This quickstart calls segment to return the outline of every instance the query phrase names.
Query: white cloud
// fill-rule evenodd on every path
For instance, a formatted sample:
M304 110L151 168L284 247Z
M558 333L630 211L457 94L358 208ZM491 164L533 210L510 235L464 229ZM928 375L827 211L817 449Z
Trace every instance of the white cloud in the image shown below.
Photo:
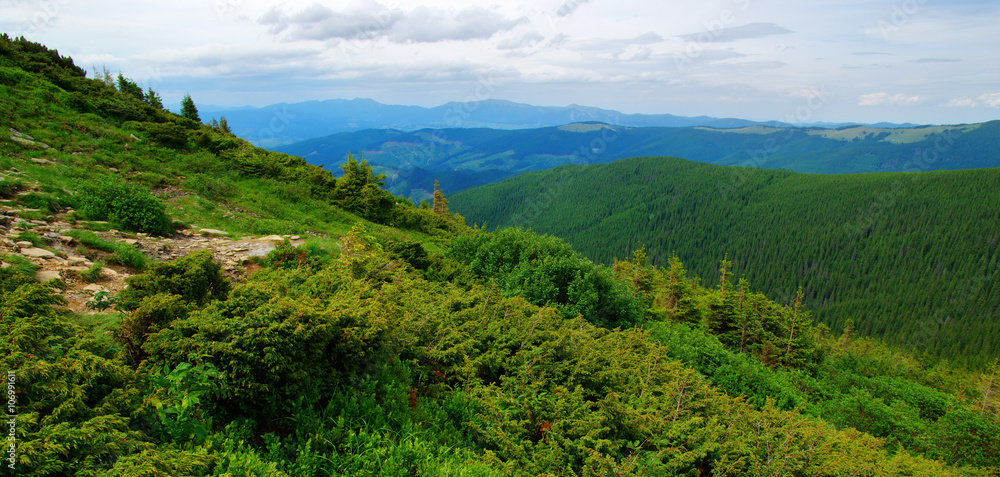
M922 99L918 96L907 96L901 93L893 95L883 92L866 94L860 96L858 106L904 106L916 104Z
M683 35L680 37L686 40L702 43L719 42L731 42L739 40L759 38L774 35L780 35L794 33L790 30L774 23L757 22L738 26L715 29L693 34Z
M507 18L494 10L481 7L468 7L456 10L433 6L418 6L408 11L388 7L376 1L364 0L337 11L317 3L289 13L275 6L257 21L267 26L272 34L283 34L286 40L370 40L386 38L395 43L430 43L449 40L458 41L489 38L497 33L508 30L523 22L524 18Z
M943 106L948 107L977 107L981 105L986 105L992 107L1000 107L1000 92L995 93L981 95L974 100L974 99L967 97L962 97L952 98Z
M948 107L974 107L978 104L971 98L964 97L962 98L952 98L943 106Z
M979 101L983 101L986 104L992 107L1000 107L1000 92L996 92L998 93L985 94L977 98Z

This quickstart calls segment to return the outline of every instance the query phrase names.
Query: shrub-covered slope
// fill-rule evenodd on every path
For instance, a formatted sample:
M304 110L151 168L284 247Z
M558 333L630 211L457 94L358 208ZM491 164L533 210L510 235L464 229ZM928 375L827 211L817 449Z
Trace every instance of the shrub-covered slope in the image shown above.
M122 82L116 88L85 78L69 61L37 44L0 37L0 74L18 80L0 85L0 97L24 100L24 109L5 102L12 126L33 139L0 142L4 228L29 237L32 226L70 214L100 214L118 183L144 199L151 216L224 227L235 233L313 232L326 234L338 252L283 244L260 260L246 263L246 279L231 281L205 251L146 266L145 272L131 277L111 313L81 316L62 309L58 280L38 284L30 261L0 252L0 367L7 371L13 449L3 467L17 475L57 476L574 475L997 475L1000 438L995 366L983 374L917 358L869 340L814 327L799 298L786 305L774 303L724 272L719 285L705 288L692 281L676 258L665 268L652 267L641 252L607 267L593 264L560 240L516 229L491 232L465 227L440 194L430 209L417 208L386 193L365 162L350 162L339 178L292 157L255 149L224 131L163 112ZM107 219L144 228L163 221L143 222L109 212ZM107 245L78 232L82 247Z

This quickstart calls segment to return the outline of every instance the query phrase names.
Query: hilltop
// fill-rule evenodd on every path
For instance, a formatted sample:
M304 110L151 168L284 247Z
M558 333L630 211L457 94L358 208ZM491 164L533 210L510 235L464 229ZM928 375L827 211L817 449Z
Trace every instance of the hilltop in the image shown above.
M0 259L0 358L8 377L9 446L4 465L22 475L52 476L365 475L902 475L991 476L1000 464L1000 404L995 399L996 365L980 373L904 352L846 330L836 335L813 323L800 295L788 303L773 302L724 271L717 287L692 281L679 260L653 267L641 249L607 267L588 260L560 239L513 228L492 232L467 226L438 189L425 208L393 195L365 160L348 160L337 177L296 157L265 151L235 137L224 122L202 123L193 101L182 116L164 111L154 90L141 90L127 77L91 79L69 59L35 42L0 35L0 116L8 133L0 137L0 201L4 235ZM280 241L262 257L211 254L245 240L277 241L268 235L299 235L305 242ZM82 284L114 285L105 270L114 270L127 286L93 294L87 313L63 298ZM89 266L50 277L38 273L39 263L60 260Z

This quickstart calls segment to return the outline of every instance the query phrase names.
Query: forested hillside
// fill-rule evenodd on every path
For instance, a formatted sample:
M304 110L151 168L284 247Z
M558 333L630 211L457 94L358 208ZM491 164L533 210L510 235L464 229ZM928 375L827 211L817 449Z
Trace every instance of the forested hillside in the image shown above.
M73 61L37 43L0 36L0 114L9 133L0 138L0 367L7 373L5 472L33 476L309 476L324 475L589 476L606 475L1000 476L1000 404L996 362L983 373L914 355L857 335L814 325L801 297L773 302L733 275L726 260L720 280L698 285L677 258L655 267L639 249L607 266L596 264L559 239L513 228L493 232L466 226L439 191L426 209L392 196L366 161L348 160L337 177L298 158L258 149L230 134L224 121L203 125L190 98L183 117L164 111L154 90L143 90L125 76L88 79ZM194 223L226 229L231 236L292 233L308 237L297 247L286 241L264 256L240 262L240 273L227 274L207 250L158 262L132 246L139 238L176 237ZM66 310L63 291L81 281L104 283L110 279L87 268L50 280L35 274L41 261L67 261L71 254L111 261L129 286L113 296L94 292L91 314ZM118 229L114 244L95 237Z
M642 156L674 156L700 162L828 174L872 172L902 172L1000 167L1000 120L981 124L903 128L882 128L852 126L835 129L755 126L731 129L700 127L631 127L611 126L601 123L578 123L546 128L517 130L479 129L427 129L410 132L387 129L343 133L278 147L278 151L300 156L311 163L333 169L347 159L344 150L362 154L382 173L388 175L388 189L419 201L432 188L430 176L440 177L444 190L455 192L474 186L498 181L520 172L552 168L560 165L604 163L624 158Z
M587 257L608 264L644 244L653 262L663 266L674 252L705 284L717 281L719 260L727 256L734 263L733 274L747 278L753 288L784 304L790 301L800 285L805 293L805 305L821 321L840 331L848 319L853 319L859 331L911 349L981 366L1000 354L1000 229L1000 169L827 176L768 170L720 167L673 158L645 157L599 165L570 166L518 176L496 184L462 191L450 197L452 207L470 220L493 227L520 226L564 238Z

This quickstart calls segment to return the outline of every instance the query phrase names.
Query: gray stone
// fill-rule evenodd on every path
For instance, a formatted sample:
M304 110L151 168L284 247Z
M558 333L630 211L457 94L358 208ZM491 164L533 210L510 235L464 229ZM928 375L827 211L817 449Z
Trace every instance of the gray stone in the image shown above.
M37 281L43 283L55 279L62 279L60 272L55 270L41 270L35 273L35 277Z
M198 232L204 236L223 235L228 235L228 232L223 231L215 229L202 229Z
M20 252L23 255L28 257L48 259L56 256L53 252L38 248L30 247L28 248L22 248Z

